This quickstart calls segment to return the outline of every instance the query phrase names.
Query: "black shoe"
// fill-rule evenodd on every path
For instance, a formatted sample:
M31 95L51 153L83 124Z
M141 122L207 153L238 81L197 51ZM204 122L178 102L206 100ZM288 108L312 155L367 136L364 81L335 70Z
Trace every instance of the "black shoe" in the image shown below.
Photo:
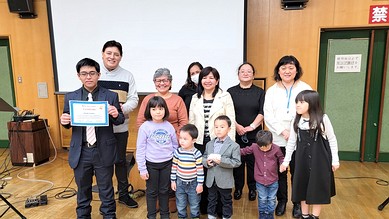
M250 190L249 193L249 200L252 201L256 200L256 191L254 190Z
M119 203L123 204L130 208L138 208L138 203L130 197L127 195L125 195L119 198Z
M302 214L301 209L301 205L296 203L296 204L293 205L293 207L292 214L293 218L300 218Z
M277 206L276 207L275 214L278 216L284 215L286 207L286 202L278 202Z
M104 216L104 213L100 211L99 210L100 215L103 215ZM116 217L110 217L109 218L110 219L116 219ZM108 218L108 217L103 217L106 218Z
M242 190L240 190L236 189L234 193L234 199L237 200L241 199L242 194Z

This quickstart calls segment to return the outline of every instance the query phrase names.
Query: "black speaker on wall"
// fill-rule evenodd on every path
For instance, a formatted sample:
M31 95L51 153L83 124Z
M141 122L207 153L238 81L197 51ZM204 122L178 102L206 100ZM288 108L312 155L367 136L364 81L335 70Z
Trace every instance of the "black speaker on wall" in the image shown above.
M281 7L285 10L297 10L305 8L307 3L310 0L281 0Z
M8 1L9 11L13 13L18 13L20 18L35 18L36 16L34 13L33 0L6 0Z

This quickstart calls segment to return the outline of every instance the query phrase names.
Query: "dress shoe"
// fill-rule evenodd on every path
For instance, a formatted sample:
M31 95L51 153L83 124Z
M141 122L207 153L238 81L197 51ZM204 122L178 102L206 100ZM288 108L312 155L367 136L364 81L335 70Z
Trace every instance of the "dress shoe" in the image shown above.
M293 207L292 214L293 218L300 218L302 214L301 209L301 205L296 203L296 204L293 205Z
M234 195L234 199L237 200L241 199L242 194L242 190L237 190L239 189L235 190Z
M277 206L276 207L275 214L278 216L280 216L284 214L285 212L286 206L286 202L278 202Z
M250 190L249 193L249 200L252 201L256 200L256 191L254 190Z
M124 195L121 197L119 197L119 201L118 202L130 208L138 208L138 203L134 200L128 195Z

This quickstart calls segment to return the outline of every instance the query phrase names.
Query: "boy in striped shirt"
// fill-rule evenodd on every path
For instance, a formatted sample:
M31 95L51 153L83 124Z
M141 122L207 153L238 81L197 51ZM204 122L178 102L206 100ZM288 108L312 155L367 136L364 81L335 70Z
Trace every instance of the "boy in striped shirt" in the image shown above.
M203 190L204 174L202 159L202 155L200 151L193 146L198 136L198 129L192 124L187 124L180 129L179 141L180 147L174 151L172 168L171 173L171 184L172 190L176 192L176 202L178 213L178 218L187 218L187 202L189 202L190 210L190 218L200 218L200 201L201 197L200 194Z

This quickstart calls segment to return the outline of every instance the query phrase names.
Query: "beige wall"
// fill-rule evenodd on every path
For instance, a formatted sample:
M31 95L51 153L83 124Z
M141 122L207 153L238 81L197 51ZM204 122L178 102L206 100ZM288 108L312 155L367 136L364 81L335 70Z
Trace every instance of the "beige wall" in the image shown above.
M34 19L20 19L17 14L9 12L8 5L6 0L0 0L0 37L9 39L12 63L16 101L17 107L24 109L33 110L43 118L47 118L50 128L50 133L57 147L60 147L59 122L57 114L57 104L54 92L54 80L53 75L50 42L46 4L46 0L34 0L35 13L39 16ZM48 90L49 98L43 99L38 98L37 82L46 82L48 85ZM17 79L20 75L22 78L22 83L18 83Z
M365 0L311 0L305 9L288 11L282 10L280 6L280 0L248 0L247 51L248 61L254 64L258 73L257 77L267 77L270 84L274 83L271 79L273 67L282 55L293 54L299 59L305 72L303 79L313 87L316 87L317 81L318 56L320 32L320 27L356 27L377 26L368 24L369 5L376 4L389 4L389 1ZM46 0L34 0L35 11L39 16L35 19L21 19L15 14L8 12L7 0L0 0L0 37L9 38L11 47L12 64L17 105L20 109L33 109L43 117L48 119L50 126L50 131L56 145L60 148L60 134L56 99L54 93L54 83L49 36L46 4ZM37 82L48 82L49 99L39 99L37 92ZM129 144L134 146L136 133L132 133ZM22 76L23 83L17 83L17 76Z

